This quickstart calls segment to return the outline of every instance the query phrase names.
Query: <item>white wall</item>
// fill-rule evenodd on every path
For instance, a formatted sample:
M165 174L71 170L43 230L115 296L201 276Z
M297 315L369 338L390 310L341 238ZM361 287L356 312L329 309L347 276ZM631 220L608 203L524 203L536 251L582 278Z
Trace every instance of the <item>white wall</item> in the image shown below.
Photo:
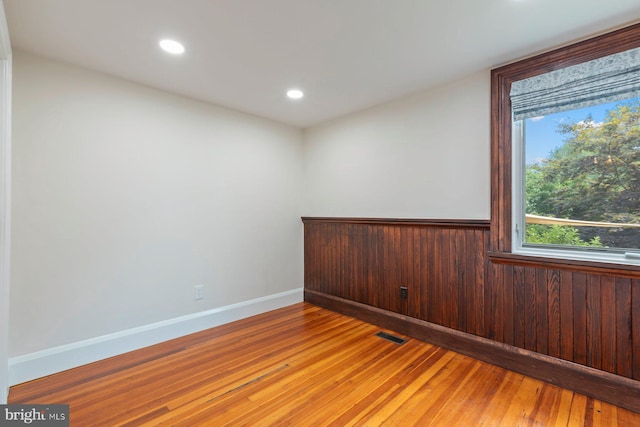
M14 56L12 248L10 355L16 361L19 378L28 378L34 362L45 373L49 361L66 357L98 336L103 346L124 337L120 332L187 316L300 288L303 284L301 216L488 219L490 214L489 115L489 70L440 88L436 88L303 131L259 118L175 96L118 79L18 52ZM206 299L194 302L194 285L205 284Z
M305 131L305 178L303 216L333 216L450 219L488 219L490 215L490 71L488 70L449 85L426 91L318 126Z
M301 130L165 93L86 70L14 52L13 159L13 230L10 353L13 357L181 316L302 287L302 229L300 218L302 163ZM205 284L205 300L194 301L194 285Z

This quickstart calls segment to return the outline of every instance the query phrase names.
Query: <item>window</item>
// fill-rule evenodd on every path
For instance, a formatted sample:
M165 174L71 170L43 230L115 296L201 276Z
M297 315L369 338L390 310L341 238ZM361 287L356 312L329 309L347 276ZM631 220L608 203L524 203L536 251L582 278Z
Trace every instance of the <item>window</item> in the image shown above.
M503 67L492 72L492 162L494 173L492 180L492 247L494 251L556 258L610 262L640 265L640 26L634 26L604 36Z
M640 259L640 98L633 98L557 113L514 121L513 143L515 156L513 164L514 196L514 246L520 252L564 251L567 256Z

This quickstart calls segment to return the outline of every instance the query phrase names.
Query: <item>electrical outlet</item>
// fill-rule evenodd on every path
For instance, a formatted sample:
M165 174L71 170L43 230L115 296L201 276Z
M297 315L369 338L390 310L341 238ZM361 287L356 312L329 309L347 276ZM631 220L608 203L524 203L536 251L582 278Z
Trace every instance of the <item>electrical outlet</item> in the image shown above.
M195 288L195 300L200 300L204 299L204 285L196 285Z
M408 288L405 286L401 286L400 289L400 298L405 300L408 299Z

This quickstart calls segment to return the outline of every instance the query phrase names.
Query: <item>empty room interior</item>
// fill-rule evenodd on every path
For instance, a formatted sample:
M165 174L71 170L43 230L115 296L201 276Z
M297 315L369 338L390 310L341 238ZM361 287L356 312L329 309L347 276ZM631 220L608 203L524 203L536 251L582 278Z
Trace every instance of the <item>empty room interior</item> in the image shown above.
M239 0L0 0L0 383L1 425L20 425L30 408L62 408L69 425L299 426L450 425L640 425L640 3L636 0L393 0Z

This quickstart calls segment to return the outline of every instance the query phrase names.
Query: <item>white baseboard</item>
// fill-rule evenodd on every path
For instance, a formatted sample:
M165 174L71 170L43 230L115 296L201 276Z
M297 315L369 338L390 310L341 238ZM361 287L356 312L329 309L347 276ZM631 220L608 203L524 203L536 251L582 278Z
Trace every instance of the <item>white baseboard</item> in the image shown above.
M65 345L15 357L9 359L9 385L14 385L114 356L224 324L301 302L303 301L303 288L293 290L184 316Z

